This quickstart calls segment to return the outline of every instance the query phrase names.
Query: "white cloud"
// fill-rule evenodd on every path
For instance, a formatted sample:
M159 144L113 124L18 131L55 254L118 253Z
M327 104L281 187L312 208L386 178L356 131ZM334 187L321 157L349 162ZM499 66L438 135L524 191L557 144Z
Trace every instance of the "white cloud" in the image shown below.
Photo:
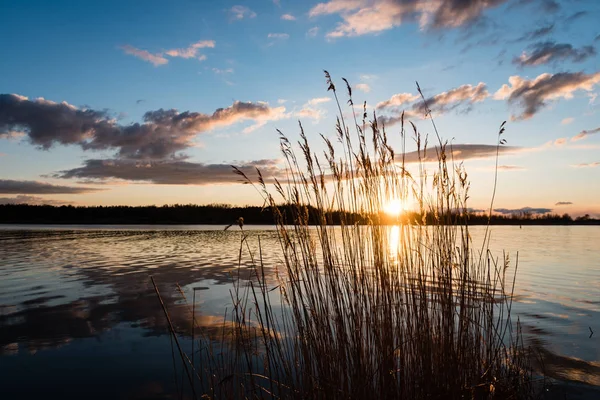
M393 95L390 99L377 103L376 108L379 109L391 107L395 107L400 106L404 104L411 103L419 99L419 95L414 95L410 93L399 93Z
M249 7L238 5L234 5L229 11L230 17L232 21L239 20L241 20L245 18L254 18L258 15L255 12L248 8Z
M356 84L355 87L356 89L364 92L367 93L371 91L371 89L369 85L365 83L358 83L360 84Z
M253 132L267 124L269 122L288 118L291 116L290 113L285 113L286 109L283 105L279 107L271 108L272 111L270 115L263 117L259 116L256 118L254 118L255 123L252 125L243 129L242 133L247 134ZM262 103L267 106L268 106L268 103Z
M230 74L234 73L234 69L232 68L221 69L217 68L212 68L213 72L217 74Z
M572 123L574 120L574 118L570 117L566 117L568 118L564 118L561 122L561 124L566 125Z
M332 100L330 97L321 97L315 98L309 100L303 105L301 110L296 112L295 115L300 118L309 118L317 121L324 117L327 112L323 109L317 107L320 105L329 102Z
M330 97L322 97L318 98L314 98L309 100L306 104L312 106L328 102L332 100Z
M285 33L270 33L266 36L269 38L283 40L287 39L290 37L289 34Z
M322 110L309 107L303 107L300 111L296 112L296 116L300 118L308 118L313 119L316 121L320 120L325 114L326 113Z
M319 31L319 27L316 27L316 26L309 29L306 34L307 37L312 37L310 38L316 37Z
M283 14L281 17L282 20L293 21L297 20L296 19L292 14Z

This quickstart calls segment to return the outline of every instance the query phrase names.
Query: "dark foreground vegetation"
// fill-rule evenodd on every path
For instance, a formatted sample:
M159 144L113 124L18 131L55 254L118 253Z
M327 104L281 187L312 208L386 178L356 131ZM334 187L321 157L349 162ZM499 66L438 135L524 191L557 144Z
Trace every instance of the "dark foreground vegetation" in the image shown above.
M0 206L0 223L49 224L215 224L228 225L242 216L246 224L263 224L274 225L276 222L270 207L247 206L241 207L224 204L196 205L133 206L56 206L46 205L9 204ZM485 225L489 223L495 225L600 225L600 220L587 215L574 218L567 214L560 215L556 214L515 214L511 215L493 214L490 220L487 214L470 212L466 214L466 222L471 225ZM420 223L433 224L435 219L433 211L426 211L423 215L418 212L406 212L396 218L383 213L371 215L371 221L378 221L383 224L393 224L402 223L415 225ZM368 217L357 213L329 211L325 214L327 224L339 225L343 221L352 220L361 224L368 224ZM309 217L308 224L313 225L319 224L319 211L309 204L307 208ZM287 215L292 215L293 205L278 205L277 208ZM449 220L455 220L459 214L455 213Z
M259 236L245 232L243 221L239 221L239 263L231 271L231 302L224 317L222 331L215 332L198 324L193 290L181 291L190 309L193 347L188 354L177 340L186 333L171 325L172 338L177 341L180 377L188 383L183 391L196 398L350 399L534 399L541 382L531 367L531 353L523 342L519 323L510 318L517 259L493 254L487 249L488 229L482 243L473 243L469 230L467 201L469 185L465 169L446 161L445 144L436 133L439 162L433 174L420 173L415 177L395 162L394 152L375 116L368 122L365 104L362 121L357 116L349 126L341 112L336 124L337 138L333 142L323 136L327 150L321 158L313 152L301 126L299 143L293 144L281 133L280 146L288 167L287 180L268 187L260 175L252 182L240 171L236 172L259 190L276 226L281 249L276 265L264 265ZM420 217L392 229L377 218L391 198L405 201L410 193L417 201ZM414 126L409 138L415 141L421 154L425 142ZM323 167L332 172L332 186L323 180ZM335 87L326 72L328 86L338 101ZM264 273L265 268L276 268L275 278ZM250 241L258 241L258 251L251 251ZM407 138L402 120L401 139ZM169 311L160 300L168 322ZM348 84L349 103L354 111ZM498 146L502 144L500 128Z

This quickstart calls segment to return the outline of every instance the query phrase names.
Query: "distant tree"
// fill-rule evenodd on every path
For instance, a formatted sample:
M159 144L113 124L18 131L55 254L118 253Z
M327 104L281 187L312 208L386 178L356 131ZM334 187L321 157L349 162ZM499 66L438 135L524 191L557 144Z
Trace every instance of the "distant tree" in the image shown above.
M577 217L576 220L577 221L589 221L591 219L589 214L585 214L585 215Z

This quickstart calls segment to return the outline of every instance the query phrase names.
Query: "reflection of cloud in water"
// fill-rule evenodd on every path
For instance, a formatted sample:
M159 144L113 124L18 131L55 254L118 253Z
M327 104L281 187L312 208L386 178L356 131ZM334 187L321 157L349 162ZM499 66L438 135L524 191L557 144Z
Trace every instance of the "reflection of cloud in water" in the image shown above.
M38 352L37 357L44 354L39 350L60 347L60 354L83 343L88 347L90 342L105 341L99 345L108 348L115 343L106 337L128 325L138 340L141 334L147 337L136 342L146 353L156 351L147 343L156 340L168 350L167 325L149 278L154 276L178 333L189 336L191 328L191 313L174 283L179 283L190 303L192 299L192 288L200 286L209 288L197 292L196 319L202 333L213 338L220 338L230 327L223 324L225 307L231 308L230 290L233 272L237 274L238 257L241 237L240 231L135 231L76 231L72 230L20 231L4 231L0 233L0 355L12 359ZM569 347L575 338L568 330L598 316L597 306L583 307L598 301L589 295L586 304L576 303L580 308L568 308L557 303L559 294L539 286L553 278L551 264L545 263L543 269L530 268L525 257L516 282L523 288L515 300L515 310L526 322L541 321L530 329L523 327L526 335L536 336L550 376L598 385L598 363L561 355L584 357ZM267 279L274 281L274 267L281 262L276 258L281 252L275 231L261 231L260 235L265 257ZM387 238L393 258L399 249L400 230L391 229ZM247 267L249 259L245 245L241 279L248 279L253 271ZM597 351L590 348L592 342L577 342L593 358ZM255 231L250 233L249 244L254 251L258 244ZM161 392L160 386L149 385L148 391ZM136 368L145 369L143 362L135 360ZM559 347L548 351L548 341ZM163 364L170 367L170 352ZM564 290L565 295L572 296L573 290ZM567 279L561 274L561 283ZM581 289L576 296L583 297ZM596 282L588 278L585 282Z
M174 285L179 282L191 302L191 288L198 285L206 286L210 289L197 292L196 320L208 335L221 333L225 304L230 303L229 286L232 280L231 270L237 272L240 232L202 231L191 232L181 231L42 231L12 232L0 232L2 268L0 275L2 282L18 282L17 291L0 284L0 292L10 294L1 298L0 319L0 344L3 354L13 354L22 348L30 353L46 348L64 345L73 339L99 336L121 322L127 322L144 329L144 335L160 335L167 332L167 326L149 278L152 274L159 285L165 303L178 332L189 335L191 314ZM243 279L249 279L253 270L247 267L249 258L245 248L239 276ZM251 247L257 242L254 231L249 240ZM261 236L273 237L277 232L260 232ZM49 269L53 271L52 279L44 279ZM271 277L272 268L265 268L265 275ZM42 279L36 279L39 270ZM264 242L277 244L274 240Z
M540 340L532 339L531 342L534 353L538 355L541 359L541 363L538 359L537 368L541 371L548 377L565 381L572 381L596 386L600 386L600 362L588 361L583 360L573 357L569 357L557 354L548 349Z

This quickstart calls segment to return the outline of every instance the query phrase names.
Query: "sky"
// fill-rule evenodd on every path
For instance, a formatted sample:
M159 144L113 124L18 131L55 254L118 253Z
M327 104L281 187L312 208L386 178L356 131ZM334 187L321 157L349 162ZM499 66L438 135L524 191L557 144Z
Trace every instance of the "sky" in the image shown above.
M600 215L600 1L594 0L333 0L320 2L283 0L225 1L0 1L0 203L97 205L202 204L262 204L262 199L250 186L240 184L230 165L249 171L257 167L267 176L281 176L283 165L277 130L297 141L300 120L310 141L319 149L319 134L334 138L337 107L322 71L328 70L339 89L344 87L342 76L351 83L355 105L364 102L385 122L391 144L399 149L401 143L399 117L402 113L433 141L431 122L425 118L415 82L420 85L442 137L452 143L456 159L464 160L471 184L470 207L487 208L492 195L497 134L501 122L507 121L499 164L495 207L504 214L524 209L540 212ZM345 90L338 90L344 112L348 112ZM408 140L407 152L416 146Z

